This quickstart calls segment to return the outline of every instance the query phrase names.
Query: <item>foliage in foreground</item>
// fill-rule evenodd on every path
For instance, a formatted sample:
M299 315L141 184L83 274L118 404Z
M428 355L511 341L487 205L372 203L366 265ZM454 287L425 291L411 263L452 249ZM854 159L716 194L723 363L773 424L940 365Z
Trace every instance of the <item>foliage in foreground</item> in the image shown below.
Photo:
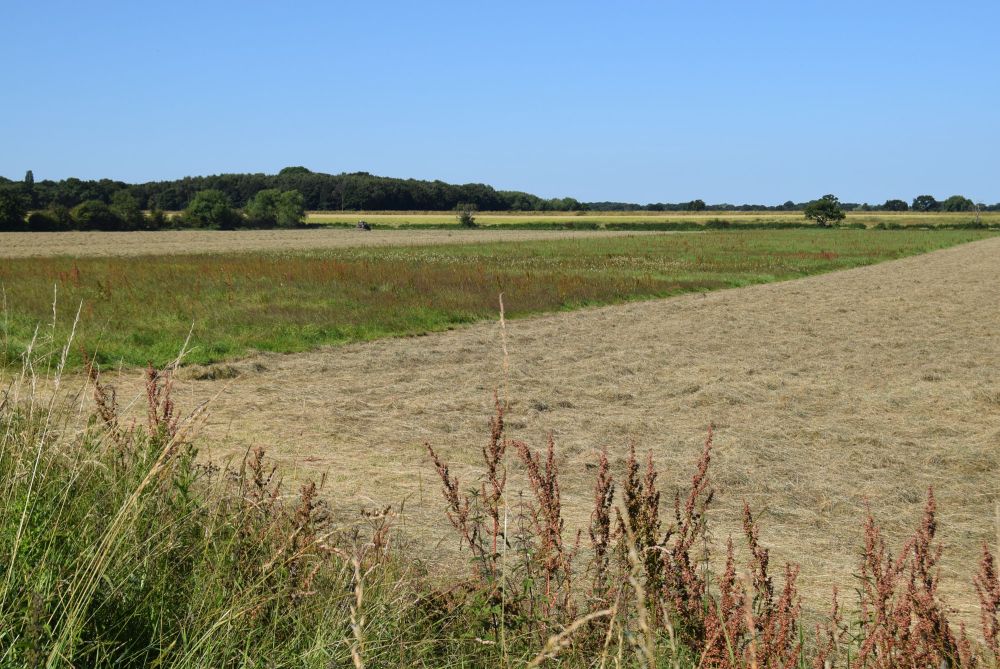
M469 589L485 602L492 617L482 622L494 640L514 632L545 644L539 659L560 657L577 666L602 666L624 655L637 666L708 667L731 669L746 667L956 667L997 666L1000 588L993 555L986 544L974 582L981 604L982 643L972 641L963 623L956 630L938 593L942 547L936 541L936 507L933 490L929 490L921 524L897 552L890 551L872 514L863 519L865 543L859 567L858 606L846 617L835 588L830 614L824 623L808 630L802 620L796 583L800 568L786 563L777 580L751 509L744 503L742 525L749 561L737 565L733 541L728 540L723 574L710 573L706 513L714 495L709 476L712 448L711 429L687 491L674 494L671 513L664 511L651 452L643 464L632 448L617 482L603 452L596 466L593 513L586 537L566 533L561 512L558 472L552 438L540 454L524 442L503 437L503 409L498 402L487 445L482 449L483 473L478 488L466 493L431 446L427 447L442 484L448 518L473 557ZM508 455L513 452L528 476L530 495L514 509L509 508L507 487ZM585 554L588 558L585 568L573 563Z
M235 468L219 468L199 463L170 397L170 374L147 370L147 420L144 426L120 416L114 391L93 375L95 412L85 426L58 423L53 414L31 404L3 402L0 423L0 555L5 556L0 583L0 666L218 667L335 666L350 662L349 631L361 616L352 606L355 586L367 589L366 614L377 620L387 639L402 640L414 633L386 607L401 610L420 602L420 576L401 573L388 559L384 520L375 516L369 519L375 529L367 543L357 535L334 535L315 484L304 485L295 499L285 495L276 472L258 448ZM430 633L434 621L427 622L415 639ZM425 654L418 644L411 657Z
M964 627L954 628L939 597L934 497L929 492L923 522L898 552L890 552L873 517L866 518L858 606L846 615L836 599L827 623L808 630L801 620L794 565L785 565L776 579L750 508L742 512L749 563L738 565L731 540L721 575L709 570L706 514L714 494L710 476L712 440L710 432L688 488L662 504L656 464L631 451L622 472L613 472L604 453L596 464L593 516L586 534L567 532L562 515L555 444L550 440L543 452L504 435L504 410L499 403L484 447L482 477L470 488L463 487L430 445L427 451L442 483L446 513L471 560L468 578L435 582L399 548L389 508L363 513L362 530L338 529L318 487L310 482L290 496L259 448L233 468L200 463L188 436L194 417L181 418L171 398L171 373L147 369L145 421L126 418L118 409L115 392L92 370L93 414L85 425L59 420L60 412L16 395L22 384L11 384L0 405L0 666L105 667L555 666L604 667L942 667L996 666L1000 588L993 556L985 546L975 581L982 605L982 639L974 642ZM523 497L508 488L508 470L524 472L529 486Z

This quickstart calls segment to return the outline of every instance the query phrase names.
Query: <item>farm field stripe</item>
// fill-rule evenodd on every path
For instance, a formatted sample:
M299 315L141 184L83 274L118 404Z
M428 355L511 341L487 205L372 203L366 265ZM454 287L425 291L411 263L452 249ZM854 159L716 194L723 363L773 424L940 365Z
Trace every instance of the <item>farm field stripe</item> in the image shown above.
M86 356L105 367L162 365L171 361L191 334L187 363L203 364L239 359L255 351L298 352L321 346L440 331L495 317L498 293L504 293L508 316L515 318L548 312L778 281L870 264L983 238L987 233L967 231L914 231L796 230L583 238L503 243L328 250L311 252L228 253L131 257L9 259L0 266L6 309L0 324L0 363L16 365L40 326L57 338L68 333L78 308L82 313L69 363L78 367Z

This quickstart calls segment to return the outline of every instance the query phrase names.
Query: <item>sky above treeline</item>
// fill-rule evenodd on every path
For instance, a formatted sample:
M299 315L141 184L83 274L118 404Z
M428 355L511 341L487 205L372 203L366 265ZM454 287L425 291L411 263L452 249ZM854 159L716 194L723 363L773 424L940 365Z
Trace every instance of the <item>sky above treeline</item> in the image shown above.
M985 203L1000 201L997 157L1000 153L1000 2L973 2L472 2L38 2L4 4L5 37L0 43L4 102L0 107L0 175L19 180L29 168L37 179L104 178L135 182L228 172L275 172L290 164L330 173L364 171L387 176L487 183L501 189L591 201L776 203L809 200L828 192L852 202L960 194Z

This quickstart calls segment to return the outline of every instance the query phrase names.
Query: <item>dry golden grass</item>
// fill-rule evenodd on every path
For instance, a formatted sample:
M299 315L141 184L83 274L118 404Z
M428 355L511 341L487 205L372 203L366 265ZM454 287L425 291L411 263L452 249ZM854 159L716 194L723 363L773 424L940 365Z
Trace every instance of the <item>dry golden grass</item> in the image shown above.
M970 577L982 540L995 540L994 514L1000 458L1000 237L888 263L782 283L550 315L507 323L512 408L508 422L511 434L540 447L547 432L554 433L561 461L563 506L571 521L582 524L589 515L597 450L607 444L615 467L620 467L629 439L654 452L665 485L682 484L697 457L709 422L716 427L714 478L719 494L712 518L716 543L739 531L740 507L746 498L759 518L763 542L778 563L789 559L802 565L801 585L808 602L825 602L833 584L853 593L866 502L897 542L917 524L927 486L934 485L940 509L940 537L945 544L943 591L963 619L977 615ZM449 534L437 483L422 446L431 441L467 485L487 434L494 387L500 385L501 351L499 326L489 323L424 337L380 341L293 355L261 355L236 364L219 379L179 382L176 398L187 408L224 390L211 409L204 441L229 445L211 454L216 459L241 457L249 445L263 444L290 468L309 475L329 472L326 494L356 506L406 502L406 530L441 567L459 558L437 543ZM139 373L129 371L121 384L139 389Z
M0 258L55 256L122 256L230 252L312 250L352 247L381 246L403 246L580 238L662 233L599 231L545 231L523 230L377 230L365 232L351 229L300 229L296 230L256 230L222 231L186 230L143 232L53 232L3 233L0 237Z

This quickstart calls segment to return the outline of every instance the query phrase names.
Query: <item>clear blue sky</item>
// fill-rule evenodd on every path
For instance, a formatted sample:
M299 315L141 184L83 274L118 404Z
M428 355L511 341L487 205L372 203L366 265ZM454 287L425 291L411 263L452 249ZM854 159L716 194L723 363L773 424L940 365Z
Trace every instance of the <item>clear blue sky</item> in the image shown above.
M132 182L225 172L275 172L285 165L302 165L321 172L366 171L381 175L489 183L497 187L584 200L749 202L776 203L834 193L846 201L880 201L929 193L941 198L958 192L989 204L1000 200L1000 2L635 2L53 2L4 2L0 119L0 175L19 180L31 168L37 179L108 177Z

